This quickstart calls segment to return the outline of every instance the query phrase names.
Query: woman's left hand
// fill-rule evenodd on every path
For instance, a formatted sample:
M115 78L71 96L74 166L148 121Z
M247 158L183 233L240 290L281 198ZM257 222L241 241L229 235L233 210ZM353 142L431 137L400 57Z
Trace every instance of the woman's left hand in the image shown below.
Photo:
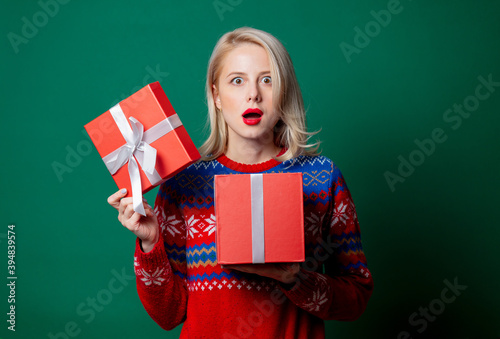
M269 263L264 264L258 264L220 265L225 269L232 269L248 273L252 273L271 278L279 281L286 284L290 284L296 281L300 267L299 263L285 263L281 264Z

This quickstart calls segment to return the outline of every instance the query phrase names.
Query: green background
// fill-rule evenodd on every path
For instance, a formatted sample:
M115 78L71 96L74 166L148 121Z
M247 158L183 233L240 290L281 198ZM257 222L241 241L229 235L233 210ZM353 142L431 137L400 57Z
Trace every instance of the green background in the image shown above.
M500 185L499 127L500 86L457 126L442 115L455 104L472 103L480 76L500 82L500 2L491 0L469 1L402 0L395 15L377 31L372 12L386 11L389 1L282 1L219 0L227 7L219 13L213 1L68 1L44 16L43 1L0 1L0 76L2 163L0 181L0 275L4 281L0 293L0 338L47 338L68 328L77 332L76 338L178 338L180 327L166 333L149 318L138 299L134 282L125 278L110 294L108 285L116 272L133 275L134 236L120 225L115 211L105 200L117 188L92 145L91 149L82 126L147 83L158 79L197 146L204 140L206 115L204 85L207 62L217 39L225 32L246 25L269 31L283 42L292 57L308 111L309 129L321 130L322 154L332 158L342 171L352 193L360 219L364 249L375 281L375 291L363 316L357 322L326 322L328 338L396 338L401 331L407 331L415 338L500 338L498 192ZM399 155L406 159L418 148L413 141L428 139L435 128L441 128L447 136L403 182L397 182L392 191L384 175L387 170L398 175ZM16 333L7 330L7 225L16 224ZM421 307L438 306L445 279L468 287L455 300L445 306L421 334L408 318ZM343 42L355 46L356 26L364 32L367 24L373 37L347 59L340 46ZM39 25L24 42L14 47L8 36L22 36L24 26L35 21ZM89 299L111 297L91 317ZM71 169L58 176L52 167L56 162ZM157 79L144 77L158 68ZM157 189L145 195L151 202Z

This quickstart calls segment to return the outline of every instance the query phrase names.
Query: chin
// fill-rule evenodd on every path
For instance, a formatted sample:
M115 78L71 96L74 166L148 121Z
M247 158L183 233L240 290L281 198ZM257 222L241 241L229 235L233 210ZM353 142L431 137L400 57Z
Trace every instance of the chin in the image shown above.
M270 133L266 133L265 129L264 131L262 131L251 133L246 134L244 138L249 139L263 141L269 140L267 141L273 142L274 138L274 136L272 132Z

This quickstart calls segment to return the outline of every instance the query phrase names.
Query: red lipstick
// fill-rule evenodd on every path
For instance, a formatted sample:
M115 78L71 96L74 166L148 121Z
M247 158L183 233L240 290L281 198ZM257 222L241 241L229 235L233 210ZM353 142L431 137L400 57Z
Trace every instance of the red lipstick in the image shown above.
M242 114L243 120L244 123L248 125L254 125L258 124L261 120L263 113L260 109L256 108L249 108Z

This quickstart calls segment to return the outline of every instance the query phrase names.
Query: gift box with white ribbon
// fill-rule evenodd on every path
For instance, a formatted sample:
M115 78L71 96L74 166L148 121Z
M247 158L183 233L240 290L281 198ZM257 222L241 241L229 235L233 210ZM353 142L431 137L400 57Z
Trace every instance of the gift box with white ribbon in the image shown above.
M273 263L283 262L301 262L305 261L302 173L271 173L267 174L215 175L216 244L217 250L217 260L219 264Z
M134 210L140 214L145 215L142 203L142 195L199 159L200 155L159 83L155 82L146 86L114 106L109 110L84 126L105 164L119 188L126 188L128 192L127 197L133 196Z

